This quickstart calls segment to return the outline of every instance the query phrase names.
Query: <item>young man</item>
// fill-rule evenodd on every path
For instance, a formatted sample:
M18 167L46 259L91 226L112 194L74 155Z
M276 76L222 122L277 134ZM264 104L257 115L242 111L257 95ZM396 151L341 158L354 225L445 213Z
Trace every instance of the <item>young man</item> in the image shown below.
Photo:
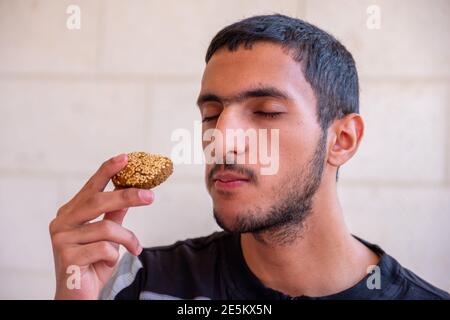
M202 116L204 133L213 128L223 134L223 142L217 151L225 160L206 165L206 184L213 201L214 217L224 231L206 237L181 241L166 247L142 249L134 235L120 225L128 207L151 204L153 197L152 191L133 189L102 192L110 178L127 164L126 155L120 155L104 163L76 196L61 208L50 226L54 251L57 279L56 298L96 299L192 299L199 298L222 299L449 299L448 293L434 287L403 267L379 247L353 236L346 227L336 191L338 169L356 153L364 131L364 125L359 112L358 76L352 55L332 36L312 25L300 20L281 15L251 17L226 27L217 34L209 46L198 104ZM262 163L233 163L229 157L248 156L251 151L246 138L243 144L234 143L233 130L278 130L278 140L269 139L269 146L277 144L278 165L274 174L261 174ZM66 268L71 265L81 266L81 289L68 289ZM118 264L118 244L124 245L129 252ZM87 223L105 212L104 221Z

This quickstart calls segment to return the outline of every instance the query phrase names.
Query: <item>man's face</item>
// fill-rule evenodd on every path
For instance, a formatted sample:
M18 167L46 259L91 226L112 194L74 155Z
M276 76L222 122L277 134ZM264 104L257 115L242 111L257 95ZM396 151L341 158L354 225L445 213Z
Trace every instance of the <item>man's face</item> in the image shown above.
M242 232L253 232L281 226L289 223L300 222L310 207L311 199L317 189L320 182L325 159L325 139L317 119L316 102L312 88L305 80L300 64L295 61L279 45L263 42L254 44L251 50L240 48L232 53L224 47L215 53L206 66L204 73L198 102L203 121L203 132L209 129L215 129L221 132L223 136L221 151L223 155L244 155L248 161L250 151L248 138L241 147L231 136L227 130L267 129L267 133L269 153L274 142L270 134L271 129L279 129L279 162L278 171L273 174L265 175L261 174L262 165L259 160L254 164L207 164L205 177L208 191L212 197L215 217L220 226L229 231ZM203 141L203 148L207 147L210 141Z

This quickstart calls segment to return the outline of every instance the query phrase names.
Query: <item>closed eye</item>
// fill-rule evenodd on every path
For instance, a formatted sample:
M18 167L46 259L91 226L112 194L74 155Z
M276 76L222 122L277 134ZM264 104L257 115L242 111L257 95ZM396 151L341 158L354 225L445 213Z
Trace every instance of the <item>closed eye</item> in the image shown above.
M266 112L258 111L253 113L266 118L275 118L279 116L285 112ZM214 116L204 117L202 120L203 123L212 121L218 118L218 115Z
M208 122L218 118L218 115L214 116L204 117L202 120L203 124L205 122Z
M266 112L258 111L253 113L267 118L275 118L281 115L282 114L284 113L282 112Z

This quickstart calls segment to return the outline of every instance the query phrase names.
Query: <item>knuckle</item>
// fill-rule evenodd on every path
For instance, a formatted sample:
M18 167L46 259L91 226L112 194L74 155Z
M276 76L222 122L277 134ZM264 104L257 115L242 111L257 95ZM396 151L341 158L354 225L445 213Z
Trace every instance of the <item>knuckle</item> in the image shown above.
M49 224L49 232L51 236L54 236L57 232L58 229L57 226L58 223L56 218L54 219L52 219Z
M56 216L57 216L57 217L61 215L68 210L68 206L69 205L65 204L63 205L59 208L58 208Z
M108 242L107 241L103 241L99 244L100 248L101 249L99 249L103 256L109 260L117 260L118 258L118 253L116 249Z
M114 249L113 248L110 252L110 259L114 261L118 261L120 256L119 257L119 253L118 250Z
M61 222L63 221L59 221L62 219L55 217L57 218L52 219L48 225L48 232L50 233L50 237L52 237L53 238L56 234L60 232L62 227Z
M100 192L95 194L87 198L86 203L88 206L96 208L100 206L101 204Z
M103 173L106 172L110 171L112 166L113 166L114 162L114 157L111 158L103 162L100 167L98 171Z
M52 244L54 248L54 249L58 249L61 247L61 243L62 245L64 239L64 235L61 233L54 233L52 237Z
M106 170L113 162L113 158L111 158L107 160L102 163L99 169L101 171Z
M99 241L98 248L99 246L99 251L105 255L108 255L111 248L109 243L106 241L101 241L100 243Z
M131 189L127 189L123 190L122 194L123 200L127 203L132 203L133 201L137 196L137 191L135 189L129 188Z
M128 231L129 242L131 243L134 248L137 248L139 246L139 242L136 236L132 231Z
M113 236L115 234L114 231L114 226L112 221L106 220L102 220L101 223L100 227L101 231L105 236L109 238Z

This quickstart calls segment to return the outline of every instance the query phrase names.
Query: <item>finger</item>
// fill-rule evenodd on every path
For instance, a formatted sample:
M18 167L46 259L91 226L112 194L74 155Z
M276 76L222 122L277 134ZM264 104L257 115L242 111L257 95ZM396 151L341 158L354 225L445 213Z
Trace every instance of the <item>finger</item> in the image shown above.
M125 216L128 210L128 208L124 208L124 209L117 210L109 212L106 212L103 219L106 220L110 220L120 225L122 224Z
M151 190L147 190L134 188L129 188L120 190L107 192L99 192L89 197L66 217L67 224L72 225L79 225L94 219L106 212L110 212L126 208L147 205L153 202L154 196L153 192Z
M120 225L122 225L123 221L127 211L128 211L128 208L124 208L124 209L114 211L105 213L103 220L109 221L108 220L115 222ZM119 245L113 243L113 244L117 249L119 246Z
M121 225L128 210L128 208L124 208L124 209L117 210L109 212L106 212L103 219L106 220L110 220L115 222ZM121 190L116 187L114 190L114 191L119 190Z
M114 157L104 162L96 172L87 182L83 187L82 191L90 190L93 191L103 191L106 186L111 178L125 167L128 161L128 157L127 154L121 154Z
M123 208L125 209L122 209L110 212L106 212L104 216L103 220L110 220L115 222L120 225L122 225L123 221L128 210L128 208ZM114 245L117 249L119 246L119 245L114 243L113 242L113 247ZM118 190L116 187L114 190Z
M110 242L106 241L99 241L101 242L90 243L85 245L73 247L68 248L63 252L62 257L64 265L77 265L81 267L84 266L90 265L97 262L103 261L109 266L114 266L117 262L119 258L119 252Z
M71 212L73 208L76 208L80 202L82 202L85 196L99 191L103 191L112 176L113 176L118 172L125 167L128 161L128 157L127 154L121 154L115 157L114 157L103 163L97 171L85 184L80 190L71 200L58 210L57 216L64 215Z
M138 239L133 232L110 220L103 220L92 223L86 224L77 228L60 234L60 242L66 242L66 244L79 244L83 245L85 244L103 241L111 241L115 248L117 244L123 245L132 255L138 255L141 253L142 249Z

